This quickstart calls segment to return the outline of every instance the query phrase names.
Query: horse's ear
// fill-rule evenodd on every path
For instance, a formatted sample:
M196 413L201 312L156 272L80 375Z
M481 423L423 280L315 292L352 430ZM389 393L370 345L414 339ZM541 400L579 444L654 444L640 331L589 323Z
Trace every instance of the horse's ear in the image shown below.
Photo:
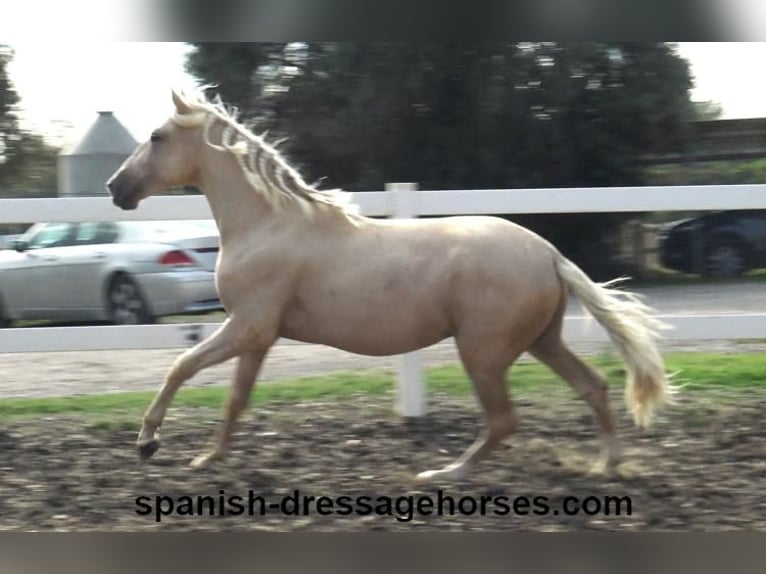
M188 104L187 104L175 90L171 90L172 92L172 97L177 113L181 115L190 113L192 111Z

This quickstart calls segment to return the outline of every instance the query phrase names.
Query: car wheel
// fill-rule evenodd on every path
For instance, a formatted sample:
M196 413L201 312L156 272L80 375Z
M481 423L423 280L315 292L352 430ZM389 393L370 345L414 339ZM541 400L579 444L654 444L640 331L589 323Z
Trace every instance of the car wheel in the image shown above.
M735 242L730 240L724 240L709 249L706 258L706 274L710 276L721 277L735 277L740 275L746 271L746 255L742 246Z
M125 275L117 275L111 282L107 291L107 301L109 317L112 323L119 325L141 324L152 323L153 318L147 304L136 283L129 277Z
M2 298L0 295L0 328L8 328L11 324L11 320L7 318Z

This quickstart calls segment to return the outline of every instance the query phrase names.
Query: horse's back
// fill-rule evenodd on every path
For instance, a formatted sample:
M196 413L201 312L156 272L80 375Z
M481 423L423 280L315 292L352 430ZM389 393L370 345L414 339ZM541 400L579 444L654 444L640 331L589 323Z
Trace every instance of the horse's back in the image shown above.
M507 281L518 284L523 283L537 284L555 275L554 259L557 251L549 242L535 233L515 223L494 216L456 216L442 218L409 220L388 220L375 223L380 226L382 235L387 235L390 240L382 243L399 247L410 254L428 254L427 263L450 269L466 278L471 277L477 282L488 281Z

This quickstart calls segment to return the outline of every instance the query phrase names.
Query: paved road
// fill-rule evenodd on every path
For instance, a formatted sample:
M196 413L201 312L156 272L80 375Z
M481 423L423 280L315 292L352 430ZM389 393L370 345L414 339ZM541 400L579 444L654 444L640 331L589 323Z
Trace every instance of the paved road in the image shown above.
M683 314L694 315L728 313L755 313L766 312L766 282L751 281L742 283L731 283L653 287L634 290L644 297L647 303L663 314ZM571 311L577 308L569 306ZM580 310L574 314L581 314Z
M65 353L0 354L0 398L27 396L63 395L132 390L155 390L174 358L179 354L178 350L157 351L108 351ZM761 312L766 310L766 283L751 282L735 284L657 287L638 290L649 304L664 314L700 314ZM261 380L268 381L350 369L391 368L395 361L391 358L363 357L320 346L282 345L272 349L263 370ZM689 341L665 344L664 351L709 349L707 350L766 352L766 342ZM187 384L191 387L225 383L233 375L233 362L205 370ZM450 340L425 350L424 358L427 364L436 364L458 360L453 345ZM588 354L600 352L609 347L602 344L580 343L573 346L578 352ZM577 302L572 301L568 313L575 315L583 314Z

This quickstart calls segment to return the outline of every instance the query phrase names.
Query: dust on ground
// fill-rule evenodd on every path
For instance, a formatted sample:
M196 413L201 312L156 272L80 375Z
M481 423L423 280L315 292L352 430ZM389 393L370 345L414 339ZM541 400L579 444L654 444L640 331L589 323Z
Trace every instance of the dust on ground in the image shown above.
M432 395L429 415L414 421L401 420L391 412L391 396L359 396L335 402L274 402L259 406L242 419L230 458L208 470L193 471L186 465L204 448L220 416L217 410L172 409L163 429L163 446L149 463L139 464L134 449L136 424L105 424L71 416L54 416L0 423L0 530L343 530L674 530L683 531L766 530L766 505L763 494L766 393L762 391L685 392L679 405L664 412L649 431L635 430L618 397L613 397L627 458L618 476L588 475L587 468L598 452L593 420L585 404L566 391L517 393L522 423L519 433L469 477L454 483L425 485L412 481L418 471L444 466L470 444L482 423L473 399ZM437 488L468 511L485 496L487 514L415 515L408 521L373 514L288 516L272 508L264 516L167 516L160 521L137 514L137 496L164 497L238 495L247 499L249 491L273 504L297 491L306 496L397 497L428 495L437 500ZM556 514L566 497L629 496L633 512L617 515ZM537 505L519 507L528 514L495 515L503 507L491 501L504 496L512 506L515 497L545 496L552 513L536 515ZM407 518L406 499L399 511Z

